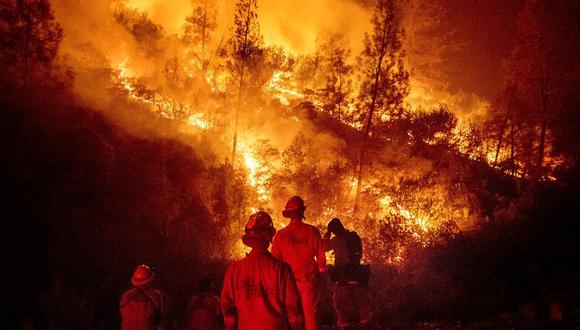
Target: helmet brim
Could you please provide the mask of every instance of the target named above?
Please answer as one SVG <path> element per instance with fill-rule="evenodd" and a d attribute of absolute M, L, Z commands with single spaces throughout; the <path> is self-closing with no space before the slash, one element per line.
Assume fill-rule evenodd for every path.
<path fill-rule="evenodd" d="M 268 243 L 268 244 L 272 241 L 273 237 L 274 236 L 268 233 L 256 233 L 248 232 L 250 233 L 245 233 L 242 237 L 242 241 L 244 245 L 249 246 L 251 247 L 252 243 L 253 242 Z"/>
<path fill-rule="evenodd" d="M 294 219 L 297 218 L 303 219 L 304 217 L 304 210 L 298 209 L 291 209 L 289 210 L 283 210 L 282 213 L 283 217 L 288 218 Z"/>
<path fill-rule="evenodd" d="M 131 279 L 131 283 L 133 286 L 140 287 L 147 285 L 152 281 L 154 276 L 151 276 L 145 279 L 141 279 L 133 278 Z"/>

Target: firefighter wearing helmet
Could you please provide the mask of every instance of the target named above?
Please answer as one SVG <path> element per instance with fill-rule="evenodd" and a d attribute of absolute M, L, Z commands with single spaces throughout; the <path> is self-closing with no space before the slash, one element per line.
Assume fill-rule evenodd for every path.
<path fill-rule="evenodd" d="M 328 225 L 328 229 L 323 239 L 326 251 L 333 251 L 335 261 L 333 266 L 329 266 L 328 272 L 334 283 L 333 302 L 333 306 L 335 310 L 337 319 L 337 329 L 349 329 L 353 327 L 365 329 L 369 327 L 370 315 L 370 308 L 367 290 L 370 272 L 367 265 L 361 265 L 362 253 L 362 242 L 359 236 L 356 232 L 345 229 L 339 218 L 333 218 Z"/>
<path fill-rule="evenodd" d="M 293 273 L 289 265 L 273 257 L 268 250 L 270 243 L 276 232 L 269 214 L 261 211 L 252 215 L 247 222 L 242 240 L 245 245 L 253 249 L 242 259 L 229 266 L 225 276 L 221 296 L 222 310 L 226 329 L 302 329 L 304 322 L 300 299 Z"/>
<path fill-rule="evenodd" d="M 155 274 L 149 266 L 145 265 L 137 266 L 131 279 L 132 287 L 123 294 L 120 300 L 121 330 L 155 330 L 162 329 L 165 318 L 164 301 L 163 295 L 160 291 L 153 288 L 156 278 Z"/>
<path fill-rule="evenodd" d="M 309 224 L 303 222 L 306 206 L 302 198 L 295 196 L 288 200 L 282 213 L 284 217 L 291 219 L 289 225 L 279 231 L 274 240 L 272 250 L 272 254 L 276 257 L 290 264 L 295 275 L 304 311 L 305 322 L 306 330 L 311 330 L 318 329 L 319 325 L 319 319 L 318 315 L 320 296 L 321 273 L 325 272 L 326 260 L 321 234 L 317 228 Z"/>

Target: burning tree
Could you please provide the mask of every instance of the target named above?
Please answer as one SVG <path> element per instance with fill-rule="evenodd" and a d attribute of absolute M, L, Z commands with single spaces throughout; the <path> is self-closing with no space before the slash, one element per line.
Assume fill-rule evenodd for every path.
<path fill-rule="evenodd" d="M 578 75 L 569 73 L 570 68 L 577 67 L 578 45 L 570 38 L 571 34 L 567 32 L 573 30 L 575 25 L 565 14 L 572 9 L 566 4 L 539 0 L 526 1 L 519 14 L 517 41 L 505 62 L 504 92 L 500 96 L 490 123 L 496 126 L 494 160 L 495 165 L 505 160 L 511 163 L 511 172 L 524 177 L 539 179 L 554 175 L 554 169 L 560 166 L 564 161 L 552 152 L 553 136 L 567 125 L 558 120 L 563 114 L 565 100 L 575 93 Z M 509 133 L 507 146 L 509 151 L 501 152 L 506 144 L 503 139 L 509 124 Z"/>
<path fill-rule="evenodd" d="M 332 116 L 340 120 L 346 119 L 348 115 L 347 108 L 351 102 L 350 98 L 352 91 L 352 81 L 353 67 L 349 62 L 351 54 L 351 50 L 348 41 L 342 36 L 335 34 L 320 44 L 317 51 L 323 59 L 325 71 L 325 85 L 322 91 L 322 108 Z"/>
<path fill-rule="evenodd" d="M 238 124 L 240 112 L 243 105 L 245 88 L 249 80 L 249 71 L 255 67 L 263 53 L 262 44 L 263 42 L 257 19 L 257 0 L 239 0 L 236 5 L 234 23 L 228 43 L 228 57 L 227 64 L 231 77 L 231 81 L 236 83 L 237 94 L 235 108 L 235 113 L 233 127 L 232 156 L 231 157 L 232 166 L 235 165 L 235 160 L 238 136 Z"/>
<path fill-rule="evenodd" d="M 206 53 L 207 46 L 210 40 L 211 33 L 214 31 L 217 26 L 217 13 L 215 0 L 191 0 L 192 12 L 186 19 L 185 30 L 182 40 L 193 49 L 198 48 L 198 50 L 195 54 L 199 63 L 201 63 L 201 67 L 204 73 L 205 72 L 209 63 Z"/>
<path fill-rule="evenodd" d="M 401 37 L 402 33 L 399 24 L 398 8 L 393 0 L 378 0 L 375 6 L 372 19 L 373 33 L 365 35 L 365 48 L 359 59 L 359 65 L 363 76 L 358 97 L 358 105 L 363 117 L 363 127 L 358 162 L 357 185 L 355 199 L 355 210 L 357 210 L 363 181 L 363 170 L 368 137 L 372 132 L 373 120 L 386 121 L 399 117 L 403 110 L 403 101 L 408 92 L 408 74 L 403 67 L 403 54 L 401 50 Z"/>

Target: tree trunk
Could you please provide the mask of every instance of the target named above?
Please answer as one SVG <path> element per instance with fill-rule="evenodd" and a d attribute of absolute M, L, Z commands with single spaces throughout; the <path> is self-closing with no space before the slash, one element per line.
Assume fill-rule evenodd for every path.
<path fill-rule="evenodd" d="M 342 102 L 343 101 L 342 98 L 343 98 L 342 91 L 342 75 L 343 74 L 339 73 L 339 87 L 338 85 L 339 90 L 338 92 L 339 94 L 337 114 L 337 118 L 340 122 L 342 115 L 342 108 L 341 110 Z"/>
<path fill-rule="evenodd" d="M 246 20 L 246 26 L 244 38 L 244 41 L 242 45 L 242 56 L 240 65 L 241 65 L 240 73 L 239 86 L 237 100 L 237 104 L 235 114 L 234 127 L 234 131 L 232 147 L 232 152 L 231 159 L 232 167 L 236 166 L 235 165 L 235 161 L 237 144 L 239 113 L 241 109 L 241 104 L 242 100 L 245 66 L 246 56 L 247 58 L 248 54 L 246 54 L 247 48 L 247 43 L 249 32 L 251 13 L 251 2 L 249 2 L 248 5 Z"/>
<path fill-rule="evenodd" d="M 362 187 L 364 156 L 365 156 L 367 139 L 372 127 L 372 120 L 375 110 L 378 93 L 378 84 L 380 80 L 382 66 L 382 62 L 384 58 L 386 49 L 386 37 L 388 24 L 386 18 L 385 20 L 381 44 L 381 48 L 375 73 L 375 81 L 373 87 L 371 103 L 366 123 L 364 127 L 361 142 L 358 163 L 357 184 L 355 196 L 354 211 L 355 216 L 359 210 L 360 195 Z"/>
<path fill-rule="evenodd" d="M 27 14 L 25 10 L 25 4 L 23 0 L 18 0 L 17 3 L 19 14 L 21 18 L 24 22 L 26 27 L 25 30 L 25 40 L 23 52 L 23 69 L 21 90 L 21 94 L 20 107 L 23 108 L 27 97 L 28 77 L 29 73 L 29 59 L 30 55 L 29 52 L 29 48 L 31 29 L 31 23 L 30 18 Z"/>
<path fill-rule="evenodd" d="M 542 176 L 542 169 L 544 156 L 545 148 L 545 141 L 547 126 L 547 121 L 544 117 L 544 119 L 542 119 L 540 135 L 540 140 L 539 147 L 537 165 L 536 163 L 537 171 L 537 179 L 540 179 Z"/>
<path fill-rule="evenodd" d="M 508 121 L 508 115 L 509 109 L 507 110 L 504 120 L 500 128 L 498 139 L 498 143 L 497 146 L 493 166 L 497 166 L 498 159 L 501 148 L 501 146 L 503 141 L 503 137 Z"/>
<path fill-rule="evenodd" d="M 547 127 L 548 114 L 547 99 L 546 86 L 548 82 L 546 63 L 549 60 L 545 57 L 547 56 L 544 52 L 544 48 L 543 35 L 540 35 L 539 42 L 540 71 L 540 90 L 541 120 L 540 137 L 538 153 L 538 157 L 536 165 L 536 179 L 539 180 L 542 176 L 542 171 L 545 149 L 545 142 Z"/>
<path fill-rule="evenodd" d="M 202 68 L 205 76 L 206 71 L 205 54 L 205 49 L 206 31 L 207 11 L 207 0 L 205 0 L 204 3 L 204 10 L 202 28 L 202 48 L 201 52 Z"/>
<path fill-rule="evenodd" d="M 516 171 L 515 164 L 515 126 L 513 122 L 513 121 L 509 124 L 511 124 L 510 136 L 511 142 L 510 156 L 511 164 L 511 172 L 512 176 L 514 176 Z"/>

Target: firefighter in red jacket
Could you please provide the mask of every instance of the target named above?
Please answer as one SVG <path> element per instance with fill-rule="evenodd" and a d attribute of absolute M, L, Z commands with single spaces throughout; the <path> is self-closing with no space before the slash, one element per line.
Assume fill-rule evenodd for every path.
<path fill-rule="evenodd" d="M 304 311 L 305 322 L 306 330 L 314 330 L 319 328 L 319 319 L 318 314 L 320 297 L 321 273 L 325 272 L 326 262 L 325 253 L 321 235 L 318 229 L 313 226 L 303 222 L 306 207 L 303 200 L 298 196 L 294 196 L 287 202 L 283 212 L 283 216 L 291 219 L 290 224 L 279 231 L 274 240 L 272 250 L 272 254 L 276 257 L 290 264 L 295 275 Z"/>
<path fill-rule="evenodd" d="M 252 215 L 248 220 L 242 240 L 244 244 L 253 249 L 242 259 L 229 266 L 225 276 L 221 297 L 222 310 L 226 329 L 285 329 L 302 329 L 304 321 L 299 295 L 293 273 L 289 265 L 273 257 L 268 250 L 269 245 L 276 231 L 268 213 L 261 211 Z"/>
<path fill-rule="evenodd" d="M 156 277 L 150 267 L 146 265 L 140 265 L 135 270 L 131 282 L 133 287 L 125 292 L 120 299 L 121 330 L 154 330 L 163 329 L 163 324 L 165 320 L 164 299 L 162 293 L 158 290 L 152 288 Z"/>

